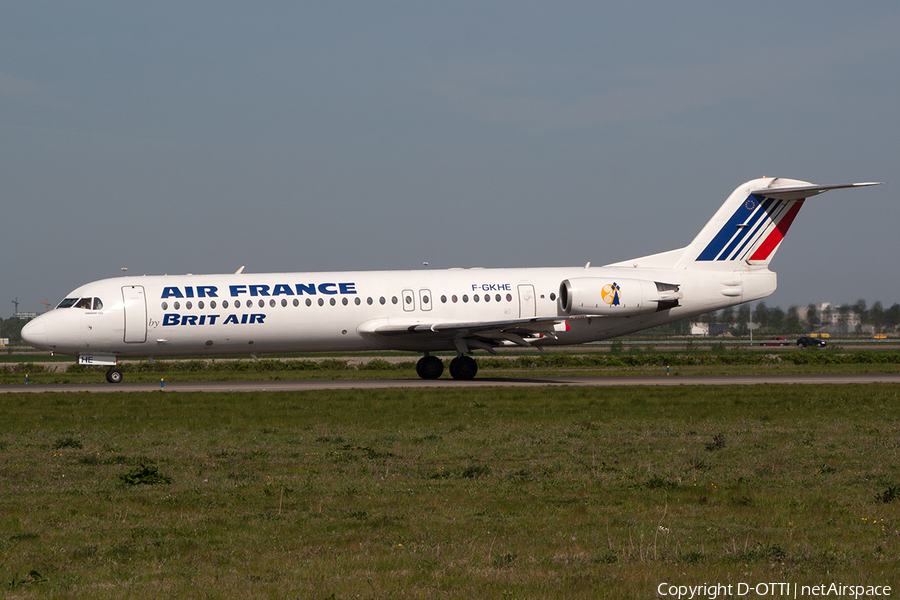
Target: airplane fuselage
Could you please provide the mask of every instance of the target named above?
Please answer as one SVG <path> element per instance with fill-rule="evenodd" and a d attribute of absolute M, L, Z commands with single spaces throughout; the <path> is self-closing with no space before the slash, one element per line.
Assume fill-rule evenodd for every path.
<path fill-rule="evenodd" d="M 395 336 L 376 333 L 380 327 L 406 328 L 429 323 L 475 323 L 558 318 L 552 333 L 530 341 L 537 345 L 575 344 L 617 336 L 767 295 L 775 288 L 775 274 L 765 269 L 752 276 L 720 271 L 714 279 L 706 272 L 641 269 L 577 268 L 465 269 L 432 270 L 122 277 L 98 281 L 78 288 L 69 295 L 71 299 L 97 298 L 90 309 L 71 307 L 57 309 L 42 316 L 44 332 L 54 345 L 42 347 L 64 354 L 106 354 L 118 357 L 340 351 L 387 349 L 418 351 L 455 350 L 454 340 L 421 332 Z M 603 282 L 643 280 L 661 281 L 678 286 L 684 296 L 679 305 L 661 312 L 653 311 L 621 317 L 612 315 L 581 318 L 564 312 L 559 299 L 561 281 L 588 278 Z M 626 286 L 621 291 L 623 305 L 635 291 Z"/>

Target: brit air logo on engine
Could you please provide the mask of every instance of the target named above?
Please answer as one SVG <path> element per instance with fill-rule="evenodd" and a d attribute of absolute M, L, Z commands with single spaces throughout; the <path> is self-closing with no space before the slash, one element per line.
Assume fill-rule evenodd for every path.
<path fill-rule="evenodd" d="M 355 282 L 325 282 L 327 283 L 289 284 L 244 284 L 228 286 L 229 297 L 234 297 L 248 296 L 255 297 L 315 295 L 319 294 L 328 295 L 356 295 Z M 161 298 L 219 298 L 219 286 L 206 285 L 204 286 L 168 286 L 163 288 Z"/>

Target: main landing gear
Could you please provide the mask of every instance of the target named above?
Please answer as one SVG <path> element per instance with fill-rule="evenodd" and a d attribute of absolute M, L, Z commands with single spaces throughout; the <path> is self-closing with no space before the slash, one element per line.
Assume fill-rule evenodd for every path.
<path fill-rule="evenodd" d="M 116 368 L 110 368 L 106 374 L 106 378 L 109 383 L 120 383 L 123 379 L 123 375 L 122 371 Z"/>
<path fill-rule="evenodd" d="M 455 358 L 450 362 L 449 371 L 453 378 L 459 380 L 470 380 L 474 378 L 477 372 L 477 364 L 475 360 L 468 356 L 462 355 Z M 440 358 L 427 354 L 417 362 L 416 369 L 418 375 L 424 379 L 436 379 L 440 377 L 443 372 L 444 366 Z"/>

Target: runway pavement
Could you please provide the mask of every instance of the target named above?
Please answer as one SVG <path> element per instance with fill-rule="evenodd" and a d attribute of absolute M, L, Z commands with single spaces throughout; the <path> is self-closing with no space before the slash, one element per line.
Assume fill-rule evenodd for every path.
<path fill-rule="evenodd" d="M 635 386 L 726 385 L 817 385 L 889 383 L 900 384 L 900 374 L 840 374 L 836 375 L 758 375 L 603 377 L 477 378 L 470 381 L 458 381 L 450 379 L 427 380 L 415 379 L 372 380 L 364 379 L 329 380 L 274 381 L 171 382 L 161 383 L 131 383 L 111 384 L 105 383 L 71 384 L 0 385 L 0 393 L 93 392 L 144 392 L 153 391 L 176 392 L 208 392 L 299 391 L 333 389 L 442 388 L 570 386 L 598 387 Z"/>

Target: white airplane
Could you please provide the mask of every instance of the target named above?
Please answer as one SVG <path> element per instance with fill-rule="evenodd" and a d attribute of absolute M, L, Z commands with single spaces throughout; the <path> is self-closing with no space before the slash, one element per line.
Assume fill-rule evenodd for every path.
<path fill-rule="evenodd" d="M 422 378 L 435 379 L 443 373 L 443 362 L 431 352 L 457 351 L 448 368 L 454 379 L 472 379 L 477 371 L 476 361 L 469 356 L 475 349 L 495 353 L 495 347 L 569 345 L 606 339 L 765 297 L 776 290 L 776 274 L 767 268 L 805 199 L 829 190 L 879 184 L 874 182 L 824 186 L 783 178 L 761 178 L 740 185 L 687 247 L 598 267 L 471 269 L 249 274 L 236 274 L 122 277 L 97 281 L 76 288 L 53 310 L 36 317 L 22 329 L 23 340 L 37 348 L 75 356 L 80 364 L 109 366 L 106 379 L 113 384 L 122 381 L 119 358 L 200 355 L 256 355 L 264 353 L 389 350 L 424 352 L 415 369 Z"/>

